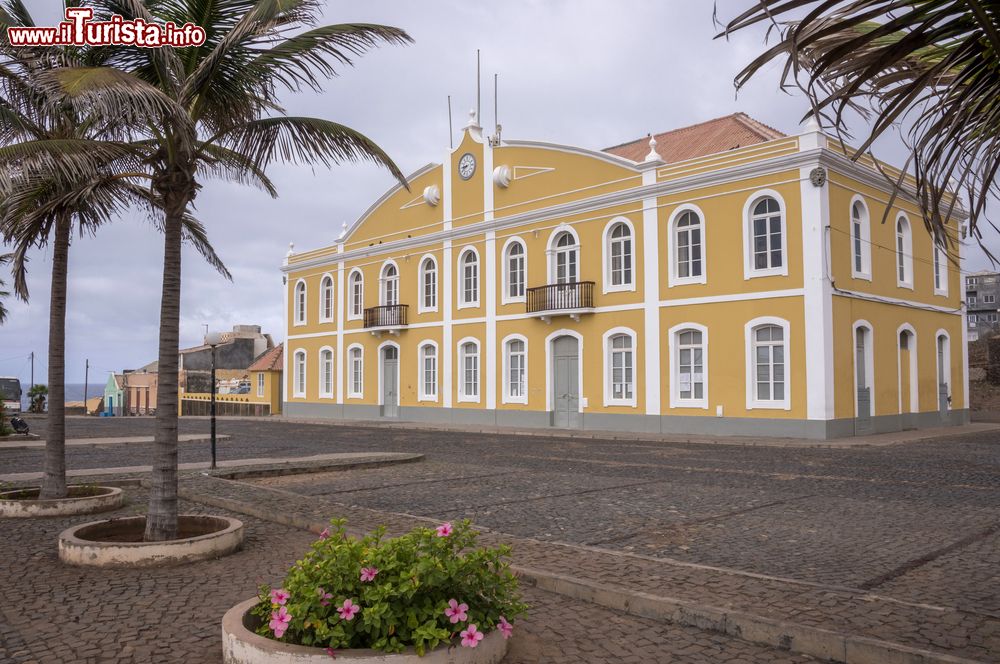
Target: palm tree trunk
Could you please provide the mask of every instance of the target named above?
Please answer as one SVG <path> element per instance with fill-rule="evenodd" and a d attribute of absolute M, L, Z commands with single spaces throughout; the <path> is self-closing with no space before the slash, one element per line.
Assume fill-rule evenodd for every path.
<path fill-rule="evenodd" d="M 149 541 L 161 541 L 177 538 L 178 499 L 177 468 L 179 315 L 180 311 L 181 278 L 182 215 L 186 207 L 186 197 L 171 195 L 165 198 L 164 257 L 159 339 L 158 384 L 151 491 L 144 540 Z"/>
<path fill-rule="evenodd" d="M 63 211 L 56 217 L 51 282 L 48 357 L 48 412 L 43 481 L 39 497 L 43 499 L 63 498 L 67 496 L 65 452 L 65 347 L 68 256 L 71 228 L 71 215 Z"/>

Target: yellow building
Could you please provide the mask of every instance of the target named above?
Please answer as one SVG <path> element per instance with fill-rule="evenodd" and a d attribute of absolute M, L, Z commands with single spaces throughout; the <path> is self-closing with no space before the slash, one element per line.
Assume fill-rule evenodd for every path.
<path fill-rule="evenodd" d="M 418 421 L 677 433 L 763 435 L 823 438 L 967 421 L 968 407 L 958 220 L 951 220 L 948 247 L 935 246 L 912 199 L 898 198 L 882 224 L 890 190 L 871 162 L 854 162 L 813 124 L 791 137 L 738 114 L 601 151 L 484 136 L 473 116 L 456 149 L 410 176 L 410 190 L 396 186 L 374 203 L 332 246 L 288 255 L 284 264 L 287 320 L 284 412 L 290 416 Z"/>
<path fill-rule="evenodd" d="M 284 367 L 283 352 L 284 344 L 280 344 L 260 355 L 247 369 L 251 385 L 251 394 L 256 402 L 266 402 L 269 406 L 269 414 L 280 414 L 282 409 L 282 372 Z"/>

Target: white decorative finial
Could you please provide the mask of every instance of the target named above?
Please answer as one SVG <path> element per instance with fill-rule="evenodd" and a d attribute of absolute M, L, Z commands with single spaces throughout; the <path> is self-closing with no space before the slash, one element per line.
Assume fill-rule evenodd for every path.
<path fill-rule="evenodd" d="M 802 124 L 803 129 L 808 132 L 821 132 L 821 126 L 815 114 L 811 114 Z"/>
<path fill-rule="evenodd" d="M 294 244 L 295 243 L 291 242 L 289 244 L 289 248 L 287 253 L 286 256 L 289 257 L 293 256 L 295 254 L 294 249 Z"/>
<path fill-rule="evenodd" d="M 347 233 L 348 229 L 348 225 L 346 221 L 342 223 L 342 228 L 341 233 L 339 237 L 341 239 L 345 237 Z"/>
<path fill-rule="evenodd" d="M 469 119 L 466 128 L 480 128 L 477 117 L 476 109 L 470 109 L 469 114 Z"/>
<path fill-rule="evenodd" d="M 656 150 L 657 141 L 654 136 L 650 133 L 650 139 L 648 143 L 650 150 L 645 158 L 645 162 L 662 161 L 662 157 Z"/>

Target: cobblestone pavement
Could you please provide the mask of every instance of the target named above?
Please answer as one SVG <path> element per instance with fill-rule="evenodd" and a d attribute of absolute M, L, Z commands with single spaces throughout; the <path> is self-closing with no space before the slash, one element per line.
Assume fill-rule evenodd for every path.
<path fill-rule="evenodd" d="M 139 664 L 183 662 L 189 664 L 222 662 L 219 623 L 226 609 L 255 593 L 258 584 L 279 582 L 286 568 L 304 551 L 315 536 L 305 531 L 184 501 L 182 512 L 226 514 L 242 519 L 247 528 L 245 550 L 226 558 L 179 567 L 128 571 L 69 567 L 57 562 L 55 538 L 61 530 L 90 517 L 0 521 L 0 576 L 3 580 L 4 601 L 0 605 L 0 662 L 7 664 Z M 647 663 L 668 661 L 697 664 L 720 662 L 813 662 L 811 658 L 792 655 L 701 630 L 670 625 L 626 615 L 528 587 L 524 591 L 534 613 L 518 624 L 518 636 L 506 661 L 510 664 L 605 662 Z M 129 505 L 110 516 L 123 516 L 139 512 L 147 499 L 142 489 L 128 488 Z"/>
<path fill-rule="evenodd" d="M 272 486 L 341 503 L 445 519 L 471 518 L 479 525 L 521 537 L 567 542 L 820 583 L 858 587 L 907 599 L 985 612 L 1000 612 L 1000 584 L 996 546 L 1000 524 L 1000 436 L 993 432 L 889 447 L 842 449 L 794 449 L 514 436 L 448 431 L 407 430 L 275 421 L 221 420 L 218 431 L 233 438 L 220 444 L 220 459 L 362 451 L 421 452 L 428 460 L 395 468 L 266 480 Z M 147 444 L 73 448 L 68 452 L 71 469 L 144 463 L 152 450 Z M 153 422 L 149 418 L 70 418 L 67 433 L 72 437 L 150 434 Z M 39 469 L 42 451 L 0 451 L 0 468 L 14 472 Z M 181 462 L 207 459 L 207 444 L 181 444 Z M 204 433 L 208 421 L 184 419 L 182 433 Z M 44 436 L 44 421 L 35 420 L 31 427 Z"/>
<path fill-rule="evenodd" d="M 667 561 L 648 556 L 621 553 L 605 549 L 540 541 L 491 532 L 483 535 L 484 542 L 511 544 L 514 565 L 530 572 L 572 578 L 631 593 L 644 593 L 698 605 L 750 614 L 781 623 L 801 625 L 843 635 L 859 636 L 981 661 L 1000 662 L 1000 616 L 972 610 L 940 607 L 902 601 L 868 592 Z M 346 505 L 322 496 L 304 496 L 256 483 L 224 481 L 212 478 L 193 477 L 184 482 L 181 493 L 204 502 L 263 515 L 277 514 L 297 525 L 311 526 L 317 533 L 330 516 L 345 517 L 350 525 L 363 532 L 385 524 L 391 533 L 403 533 L 418 524 L 437 521 Z"/>

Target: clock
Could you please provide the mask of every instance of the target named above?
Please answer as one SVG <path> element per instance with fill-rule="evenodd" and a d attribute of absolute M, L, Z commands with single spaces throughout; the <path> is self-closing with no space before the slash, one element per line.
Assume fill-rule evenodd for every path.
<path fill-rule="evenodd" d="M 464 180 L 469 180 L 474 175 L 476 168 L 476 158 L 470 153 L 466 153 L 459 159 L 458 169 L 460 177 Z"/>

